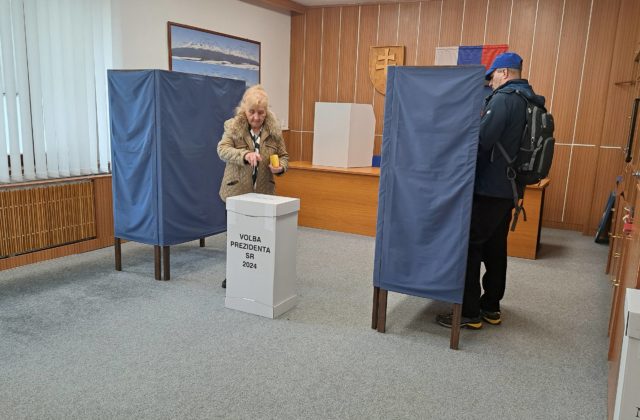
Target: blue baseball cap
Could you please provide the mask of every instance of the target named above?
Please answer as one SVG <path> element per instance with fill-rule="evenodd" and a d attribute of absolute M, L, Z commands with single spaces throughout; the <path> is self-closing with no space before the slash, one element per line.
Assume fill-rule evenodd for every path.
<path fill-rule="evenodd" d="M 496 56 L 491 66 L 485 74 L 485 79 L 490 80 L 493 72 L 497 69 L 508 68 L 521 70 L 523 61 L 521 57 L 516 53 L 510 52 L 506 52 Z"/>

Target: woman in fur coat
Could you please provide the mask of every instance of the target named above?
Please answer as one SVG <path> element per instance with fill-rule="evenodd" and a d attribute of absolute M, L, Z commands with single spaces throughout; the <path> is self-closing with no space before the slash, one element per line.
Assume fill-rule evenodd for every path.
<path fill-rule="evenodd" d="M 268 97 L 264 89 L 259 85 L 248 88 L 236 110 L 236 116 L 226 121 L 224 125 L 224 134 L 217 147 L 218 156 L 226 163 L 224 174 L 219 193 L 223 201 L 228 197 L 252 192 L 273 195 L 275 191 L 274 175 L 280 176 L 286 172 L 288 165 L 288 156 L 278 122 L 268 107 Z M 226 278 L 222 283 L 222 287 L 226 289 Z"/>
<path fill-rule="evenodd" d="M 273 195 L 275 191 L 274 175 L 282 175 L 287 170 L 288 162 L 288 156 L 278 122 L 268 106 L 268 97 L 263 87 L 259 85 L 248 88 L 236 110 L 236 116 L 226 121 L 224 125 L 224 134 L 217 147 L 218 156 L 226 163 L 225 170 L 219 193 L 223 201 L 228 197 L 253 192 Z M 277 159 L 271 156 L 276 155 Z"/>

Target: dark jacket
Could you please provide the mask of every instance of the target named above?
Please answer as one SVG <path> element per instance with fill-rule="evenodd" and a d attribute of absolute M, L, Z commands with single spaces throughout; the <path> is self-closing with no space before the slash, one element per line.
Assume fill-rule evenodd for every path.
<path fill-rule="evenodd" d="M 477 163 L 476 167 L 475 194 L 486 196 L 502 198 L 513 198 L 512 186 L 507 178 L 507 162 L 495 145 L 499 141 L 512 159 L 517 155 L 526 121 L 526 101 L 513 91 L 518 90 L 532 102 L 540 106 L 544 106 L 545 100 L 544 96 L 536 95 L 526 79 L 515 79 L 507 82 L 501 86 L 486 98 L 481 120 Z M 521 198 L 524 190 L 523 185 L 518 185 L 518 193 Z"/>

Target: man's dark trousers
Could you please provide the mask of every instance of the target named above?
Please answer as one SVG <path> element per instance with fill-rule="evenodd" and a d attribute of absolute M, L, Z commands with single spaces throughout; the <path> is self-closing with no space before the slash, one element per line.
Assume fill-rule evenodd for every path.
<path fill-rule="evenodd" d="M 472 209 L 469 244 L 462 314 L 463 317 L 478 317 L 481 309 L 493 312 L 500 311 L 500 301 L 504 296 L 506 281 L 507 257 L 507 236 L 514 206 L 513 199 L 491 197 L 478 195 L 474 195 Z M 484 292 L 481 298 L 480 275 L 482 262 L 484 262 L 486 271 L 482 279 L 482 285 Z"/>

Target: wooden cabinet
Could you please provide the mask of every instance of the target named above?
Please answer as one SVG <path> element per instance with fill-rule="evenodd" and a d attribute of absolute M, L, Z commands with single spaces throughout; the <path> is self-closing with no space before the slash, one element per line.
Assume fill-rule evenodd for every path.
<path fill-rule="evenodd" d="M 618 379 L 622 341 L 624 334 L 624 302 L 627 288 L 640 288 L 640 219 L 636 219 L 635 224 L 627 225 L 631 229 L 623 229 L 616 241 L 621 242 L 620 263 L 612 281 L 613 291 L 611 314 L 609 325 L 609 332 L 610 340 L 608 357 L 610 362 L 609 367 L 609 412 L 611 416 Z M 640 183 L 636 183 L 634 192 L 635 198 L 633 205 L 636 212 L 640 212 Z"/>
<path fill-rule="evenodd" d="M 640 288 L 640 143 L 640 115 L 634 118 L 634 111 L 640 114 L 640 84 L 639 79 L 640 72 L 638 62 L 639 55 L 636 55 L 636 63 L 634 72 L 635 90 L 635 104 L 630 104 L 630 118 L 627 147 L 624 151 L 626 156 L 624 168 L 622 172 L 622 180 L 618 186 L 614 220 L 612 226 L 609 257 L 607 268 L 610 275 L 612 287 L 612 300 L 609 324 L 609 349 L 608 353 L 609 367 L 608 390 L 609 418 L 612 417 L 618 378 L 623 331 L 625 322 L 624 317 L 624 302 L 627 288 Z"/>

